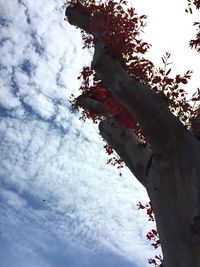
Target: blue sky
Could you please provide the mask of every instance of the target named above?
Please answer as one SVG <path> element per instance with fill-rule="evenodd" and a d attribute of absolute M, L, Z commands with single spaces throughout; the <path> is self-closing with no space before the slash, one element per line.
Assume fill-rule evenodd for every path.
<path fill-rule="evenodd" d="M 28 0 L 7 0 L 1 3 L 0 16 L 1 33 L 0 46 L 0 152 L 1 156 L 0 167 L 0 261 L 3 267 L 60 267 L 65 266 L 72 267 L 140 267 L 148 266 L 147 259 L 155 254 L 145 238 L 146 232 L 155 225 L 148 223 L 144 213 L 137 210 L 136 204 L 140 201 L 148 201 L 145 191 L 127 169 L 123 169 L 123 177 L 118 176 L 118 170 L 106 164 L 107 156 L 103 148 L 104 143 L 98 133 L 98 128 L 89 122 L 82 123 L 79 119 L 79 114 L 71 114 L 70 109 L 69 98 L 72 93 L 77 95 L 80 82 L 77 77 L 82 67 L 90 64 L 93 51 L 82 50 L 81 36 L 79 31 L 63 20 L 64 16 L 63 0 L 36 1 Z M 185 34 L 178 24 L 172 38 L 164 38 L 168 28 L 172 33 L 172 27 L 165 28 L 165 35 L 161 36 L 165 20 L 157 17 L 160 12 L 155 12 L 155 7 L 161 8 L 155 0 L 150 1 L 140 0 L 135 3 L 140 12 L 149 14 L 149 32 L 146 36 L 154 45 L 149 57 L 158 64 L 163 52 L 172 50 L 178 53 L 173 59 L 176 70 L 183 72 L 192 64 L 197 67 L 197 55 L 188 49 L 187 41 L 194 32 L 191 25 L 193 20 L 187 17 L 179 17 L 182 23 L 187 22 L 188 28 Z M 192 82 L 193 88 L 197 83 L 195 75 Z M 160 28 L 156 27 L 159 20 Z M 177 31 L 180 36 L 177 40 Z M 177 9 L 184 14 L 183 10 Z"/>

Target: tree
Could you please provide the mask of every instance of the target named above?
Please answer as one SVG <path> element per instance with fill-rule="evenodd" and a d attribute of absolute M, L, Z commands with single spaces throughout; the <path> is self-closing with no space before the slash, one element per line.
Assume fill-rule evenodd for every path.
<path fill-rule="evenodd" d="M 127 0 L 122 0 L 117 4 L 110 0 L 105 3 L 95 4 L 95 1 L 71 1 L 66 9 L 66 17 L 70 24 L 82 29 L 83 39 L 86 47 L 94 46 L 95 50 L 91 67 L 84 67 L 79 78 L 83 78 L 82 94 L 73 101 L 73 108 L 83 107 L 83 118 L 90 118 L 95 122 L 99 122 L 99 130 L 101 135 L 108 143 L 105 147 L 108 154 L 115 150 L 120 158 L 115 160 L 114 164 L 124 162 L 138 180 L 146 189 L 150 199 L 150 217 L 153 210 L 163 253 L 163 263 L 159 266 L 170 267 L 200 267 L 200 261 L 200 134 L 200 112 L 197 103 L 200 99 L 200 90 L 198 89 L 191 100 L 192 104 L 187 101 L 185 91 L 181 88 L 181 84 L 186 84 L 190 78 L 191 71 L 187 71 L 184 75 L 177 75 L 173 78 L 169 77 L 168 61 L 170 54 L 163 56 L 163 68 L 156 69 L 153 63 L 143 57 L 150 45 L 140 39 L 139 34 L 145 23 L 146 16 L 137 16 L 135 9 L 131 8 L 124 11 L 123 6 L 127 4 Z M 199 32 L 194 40 L 189 45 L 199 50 Z M 199 9 L 200 1 L 188 1 Z M 158 235 L 155 229 L 152 235 Z M 141 202 L 139 207 L 143 208 Z"/>

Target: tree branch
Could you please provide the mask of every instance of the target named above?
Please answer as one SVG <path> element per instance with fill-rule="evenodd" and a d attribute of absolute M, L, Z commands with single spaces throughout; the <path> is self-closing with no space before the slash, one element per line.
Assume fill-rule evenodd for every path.
<path fill-rule="evenodd" d="M 174 143 L 178 143 L 180 136 L 184 135 L 186 130 L 180 121 L 170 111 L 164 99 L 158 94 L 153 91 L 150 87 L 135 80 L 127 74 L 117 58 L 106 50 L 102 43 L 98 42 L 95 47 L 95 52 L 92 64 L 92 68 L 96 71 L 98 77 L 106 87 L 110 89 L 117 100 L 129 110 L 139 124 L 154 153 L 167 156 L 174 152 Z"/>
<path fill-rule="evenodd" d="M 65 15 L 68 20 L 70 24 L 78 27 L 84 30 L 86 30 L 90 29 L 90 22 L 89 15 L 85 12 L 84 11 L 84 6 L 79 2 L 81 1 L 77 1 L 77 3 L 72 6 L 67 7 L 65 11 Z"/>
<path fill-rule="evenodd" d="M 149 171 L 152 155 L 151 150 L 142 143 L 141 143 L 137 137 L 134 133 L 132 129 L 127 129 L 124 125 L 120 124 L 117 120 L 110 115 L 105 113 L 103 107 L 103 103 L 82 95 L 77 98 L 76 104 L 81 107 L 96 114 L 101 115 L 108 118 L 105 120 L 100 122 L 99 126 L 100 134 L 116 152 L 121 158 L 130 170 L 142 184 L 146 187 L 147 185 L 147 179 Z"/>
<path fill-rule="evenodd" d="M 105 115 L 105 114 L 104 110 L 103 105 L 102 103 L 91 98 L 83 95 L 80 95 L 76 100 L 76 105 L 80 106 L 82 108 L 92 112 L 98 115 L 106 116 Z"/>
<path fill-rule="evenodd" d="M 123 125 L 118 122 L 113 118 L 109 118 L 100 122 L 99 127 L 100 133 L 102 136 L 108 143 L 117 153 L 125 163 L 130 170 L 135 176 L 139 180 L 140 184 L 141 182 L 146 188 L 148 183 L 148 175 L 146 171 L 152 154 L 150 149 L 140 142 L 136 135 L 134 134 L 133 130 L 125 128 Z"/>

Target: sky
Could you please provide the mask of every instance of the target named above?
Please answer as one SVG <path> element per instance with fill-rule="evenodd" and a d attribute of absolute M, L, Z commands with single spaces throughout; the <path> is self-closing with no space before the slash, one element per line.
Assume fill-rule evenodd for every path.
<path fill-rule="evenodd" d="M 153 250 L 145 237 L 147 231 L 155 227 L 154 223 L 149 223 L 145 213 L 137 210 L 136 204 L 140 201 L 145 203 L 149 200 L 144 189 L 127 169 L 123 168 L 121 177 L 116 168 L 106 164 L 108 157 L 103 149 L 104 143 L 98 132 L 98 127 L 90 122 L 79 121 L 79 114 L 72 114 L 69 99 L 71 94 L 77 94 L 81 81 L 76 79 L 83 66 L 90 66 L 93 50 L 83 50 L 80 31 L 64 21 L 63 0 L 0 0 L 0 156 L 0 261 L 2 267 L 101 267 L 148 267 L 147 259 L 161 252 Z M 157 65 L 161 64 L 161 57 L 166 51 L 171 52 L 174 72 L 182 74 L 189 69 L 194 69 L 193 79 L 188 86 L 189 93 L 198 86 L 199 56 L 196 52 L 188 48 L 188 42 L 195 34 L 195 30 L 192 26 L 196 13 L 192 16 L 185 13 L 186 1 L 135 0 L 130 3 L 137 8 L 139 14 L 148 14 L 148 23 L 144 36 L 153 46 L 148 56 Z"/>

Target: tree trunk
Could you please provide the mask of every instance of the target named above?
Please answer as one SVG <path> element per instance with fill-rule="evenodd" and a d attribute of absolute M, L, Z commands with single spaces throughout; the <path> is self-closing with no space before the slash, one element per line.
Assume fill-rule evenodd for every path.
<path fill-rule="evenodd" d="M 114 123 L 115 118 L 109 117 L 100 123 L 99 129 L 102 136 L 119 155 L 134 175 L 143 185 L 146 189 L 152 204 L 161 243 L 164 258 L 162 266 L 167 267 L 200 267 L 200 152 L 200 141 L 189 131 L 185 128 L 179 120 L 171 113 L 162 97 L 146 86 L 137 82 L 127 75 L 117 58 L 106 49 L 105 51 L 103 43 L 98 42 L 95 47 L 95 52 L 92 64 L 92 68 L 94 69 L 104 85 L 110 89 L 117 100 L 130 111 L 139 124 L 144 134 L 150 145 L 150 148 L 144 146 L 133 133 L 122 125 L 118 126 Z M 70 23 L 84 29 L 90 27 L 89 18 L 79 9 L 79 5 L 66 9 L 66 15 Z M 98 107 L 97 111 L 101 113 L 101 107 L 93 101 L 86 98 L 81 100 L 84 108 L 91 108 L 94 110 Z"/>
<path fill-rule="evenodd" d="M 150 157 L 150 151 L 148 150 L 137 141 L 125 132 L 130 130 L 127 130 L 122 127 L 114 127 L 110 122 L 111 118 L 100 123 L 100 133 L 120 156 L 139 181 L 145 186 L 152 204 L 158 230 L 160 238 L 164 261 L 162 266 L 167 267 L 200 267 L 200 232 L 199 225 L 192 222 L 193 217 L 198 215 L 200 204 L 198 200 L 199 188 L 198 182 L 199 174 L 200 161 L 197 157 L 197 152 L 200 151 L 200 145 L 198 140 L 185 130 L 185 140 L 182 140 L 183 144 L 176 152 L 168 157 L 164 157 L 160 154 L 153 154 Z M 175 142 L 173 145 L 178 148 L 178 146 Z"/>

